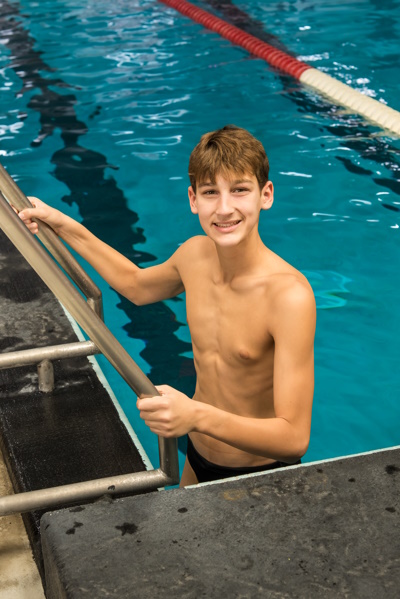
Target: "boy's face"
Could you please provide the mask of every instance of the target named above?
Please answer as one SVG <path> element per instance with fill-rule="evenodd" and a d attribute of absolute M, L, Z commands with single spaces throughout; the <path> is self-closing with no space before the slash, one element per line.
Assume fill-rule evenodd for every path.
<path fill-rule="evenodd" d="M 196 194 L 190 186 L 188 192 L 192 214 L 198 214 L 200 223 L 204 231 L 217 245 L 226 247 L 236 245 L 253 233 L 257 233 L 260 210 L 266 210 L 270 208 L 273 202 L 273 183 L 269 180 L 261 191 L 255 175 L 237 175 L 233 173 L 229 176 L 217 175 L 214 185 L 211 181 L 202 181 L 197 185 Z"/>

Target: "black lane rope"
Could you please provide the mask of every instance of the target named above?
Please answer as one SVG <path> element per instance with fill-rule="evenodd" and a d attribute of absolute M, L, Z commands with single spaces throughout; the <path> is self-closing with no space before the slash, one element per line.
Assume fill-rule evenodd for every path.
<path fill-rule="evenodd" d="M 19 94 L 35 89 L 39 92 L 28 101 L 28 108 L 40 114 L 41 130 L 30 145 L 37 148 L 47 136 L 51 135 L 56 128 L 60 129 L 64 147 L 54 153 L 50 161 L 55 165 L 54 176 L 69 188 L 70 193 L 61 199 L 68 204 L 77 203 L 84 224 L 96 235 L 139 265 L 155 260 L 153 255 L 135 248 L 136 244 L 146 242 L 143 229 L 137 226 L 139 215 L 127 207 L 127 201 L 113 177 L 105 177 L 106 168 L 115 168 L 108 164 L 105 155 L 81 146 L 80 139 L 88 130 L 87 125 L 78 120 L 74 109 L 77 99 L 72 93 L 62 94 L 54 91 L 54 87 L 65 88 L 71 87 L 58 78 L 43 78 L 39 72 L 54 70 L 42 60 L 40 52 L 34 49 L 35 41 L 22 24 L 23 18 L 16 5 L 3 0 L 0 4 L 0 36 L 11 53 L 9 66 L 22 81 L 22 88 Z M 194 394 L 195 376 L 193 360 L 180 354 L 191 350 L 191 344 L 178 339 L 175 334 L 181 324 L 177 321 L 175 313 L 162 302 L 145 306 L 137 307 L 121 295 L 118 307 L 125 312 L 130 322 L 123 327 L 130 337 L 144 341 L 146 345 L 140 354 L 151 367 L 149 378 L 156 384 L 169 384 L 190 395 Z M 98 214 L 107 214 L 108 226 L 104 229 L 99 222 Z"/>

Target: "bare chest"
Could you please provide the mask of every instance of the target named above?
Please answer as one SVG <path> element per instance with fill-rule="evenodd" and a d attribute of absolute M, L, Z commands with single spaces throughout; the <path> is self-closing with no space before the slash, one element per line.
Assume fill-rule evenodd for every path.
<path fill-rule="evenodd" d="M 190 329 L 195 357 L 201 357 L 205 362 L 209 358 L 222 360 L 225 365 L 233 367 L 243 365 L 255 367 L 262 362 L 265 369 L 266 363 L 266 357 L 271 355 L 273 347 L 273 340 L 268 331 L 268 308 L 264 296 L 263 290 L 257 287 L 234 290 L 199 281 L 189 288 L 186 293 L 188 325 Z"/>

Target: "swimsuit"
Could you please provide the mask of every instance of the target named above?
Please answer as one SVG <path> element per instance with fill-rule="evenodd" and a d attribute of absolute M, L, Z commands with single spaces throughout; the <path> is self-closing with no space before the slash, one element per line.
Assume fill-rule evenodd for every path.
<path fill-rule="evenodd" d="M 246 474 L 265 471 L 288 466 L 295 464 L 289 464 L 279 461 L 259 466 L 237 467 L 232 467 L 217 465 L 207 460 L 198 453 L 188 435 L 187 457 L 188 461 L 194 472 L 199 482 L 212 481 L 236 476 Z M 295 463 L 300 464 L 301 460 Z"/>

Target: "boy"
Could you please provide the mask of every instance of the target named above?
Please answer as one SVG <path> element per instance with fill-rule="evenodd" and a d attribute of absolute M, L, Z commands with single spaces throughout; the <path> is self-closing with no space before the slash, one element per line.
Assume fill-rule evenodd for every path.
<path fill-rule="evenodd" d="M 227 126 L 203 136 L 191 155 L 189 163 L 190 186 L 188 191 L 191 212 L 197 214 L 206 236 L 190 238 L 163 264 L 141 269 L 93 235 L 77 222 L 35 198 L 30 198 L 36 208 L 23 210 L 19 215 L 33 233 L 38 231 L 33 216 L 45 222 L 97 270 L 112 287 L 138 305 L 161 301 L 186 291 L 187 319 L 191 334 L 197 380 L 193 399 L 166 385 L 156 387 L 162 396 L 138 398 L 137 405 L 141 416 L 153 432 L 164 437 L 177 437 L 188 434 L 188 451 L 180 486 L 298 463 L 309 444 L 314 380 L 313 347 L 316 316 L 314 296 L 305 277 L 264 245 L 258 233 L 260 211 L 269 209 L 273 202 L 273 183 L 268 180 L 269 164 L 263 145 L 247 131 L 233 126 Z"/>

